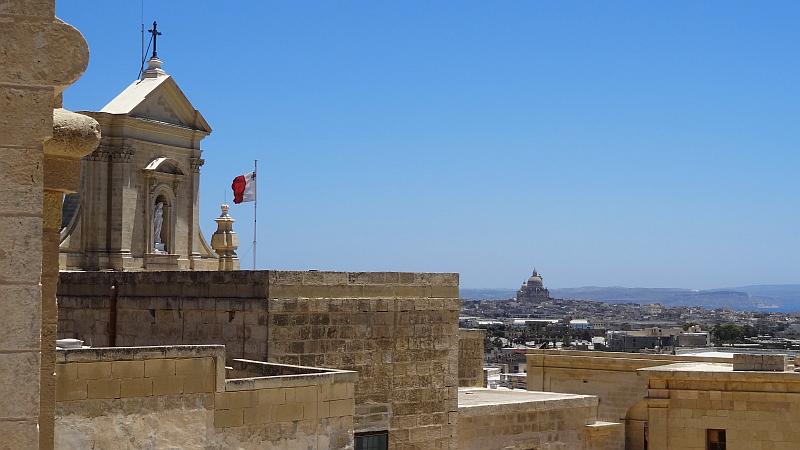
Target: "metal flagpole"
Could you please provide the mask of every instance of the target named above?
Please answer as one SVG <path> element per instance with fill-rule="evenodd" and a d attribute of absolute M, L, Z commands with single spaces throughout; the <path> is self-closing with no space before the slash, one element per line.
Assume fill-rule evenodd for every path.
<path fill-rule="evenodd" d="M 257 226 L 257 188 L 258 184 L 257 179 L 257 160 L 254 160 L 254 179 L 255 183 L 254 204 L 254 217 L 253 240 L 253 263 L 252 270 L 255 270 L 256 262 Z"/>

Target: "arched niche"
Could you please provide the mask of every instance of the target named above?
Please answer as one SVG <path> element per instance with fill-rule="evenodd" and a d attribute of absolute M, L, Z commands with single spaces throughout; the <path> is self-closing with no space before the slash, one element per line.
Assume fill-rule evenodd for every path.
<path fill-rule="evenodd" d="M 145 200 L 144 219 L 146 224 L 145 253 L 152 254 L 178 254 L 175 245 L 175 227 L 177 219 L 178 187 L 185 177 L 184 172 L 176 160 L 165 157 L 159 157 L 151 161 L 143 170 L 147 188 L 147 195 Z M 157 218 L 159 209 L 158 204 L 161 204 L 160 213 L 160 224 Z"/>
<path fill-rule="evenodd" d="M 185 175 L 184 171 L 180 168 L 180 164 L 174 159 L 166 157 L 158 157 L 151 161 L 143 170 L 147 172 L 159 173 L 171 175 Z"/>

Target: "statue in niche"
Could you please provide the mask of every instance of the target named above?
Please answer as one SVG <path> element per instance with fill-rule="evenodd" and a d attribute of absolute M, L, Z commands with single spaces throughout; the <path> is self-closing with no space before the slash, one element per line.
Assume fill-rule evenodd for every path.
<path fill-rule="evenodd" d="M 163 222 L 163 202 L 157 202 L 155 208 L 153 220 L 154 238 L 154 245 L 153 252 L 157 254 L 165 254 L 167 253 L 165 244 L 162 240 L 161 234 Z"/>

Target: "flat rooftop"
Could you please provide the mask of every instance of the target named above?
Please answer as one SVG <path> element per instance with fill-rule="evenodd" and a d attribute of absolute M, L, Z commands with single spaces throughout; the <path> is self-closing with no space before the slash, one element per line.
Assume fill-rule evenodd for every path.
<path fill-rule="evenodd" d="M 704 380 L 721 381 L 725 380 L 736 381 L 792 382 L 800 383 L 800 373 L 792 371 L 765 371 L 749 370 L 733 371 L 733 364 L 728 363 L 686 362 L 683 362 L 639 369 L 636 371 L 645 376 L 654 376 L 662 378 L 674 378 L 698 380 Z"/>
<path fill-rule="evenodd" d="M 472 410 L 478 410 L 482 407 L 510 406 L 516 409 L 545 410 L 589 406 L 595 406 L 598 401 L 596 396 L 520 390 L 514 390 L 502 388 L 495 389 L 481 388 L 459 388 L 458 395 L 458 404 L 460 413 Z"/>
<path fill-rule="evenodd" d="M 647 372 L 714 372 L 718 373 L 723 372 L 733 372 L 733 365 L 724 363 L 689 362 L 683 363 L 676 363 L 653 367 L 647 368 Z"/>
<path fill-rule="evenodd" d="M 690 356 L 707 357 L 724 358 L 728 358 L 733 359 L 733 352 L 709 351 L 698 351 L 696 352 L 683 352 L 678 355 L 683 356 Z"/>

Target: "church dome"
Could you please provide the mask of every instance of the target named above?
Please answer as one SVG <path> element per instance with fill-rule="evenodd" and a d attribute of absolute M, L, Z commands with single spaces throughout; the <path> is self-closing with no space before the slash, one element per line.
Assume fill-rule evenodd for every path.
<path fill-rule="evenodd" d="M 534 271 L 527 281 L 527 285 L 530 286 L 543 286 L 543 280 L 536 270 L 534 270 Z"/>

